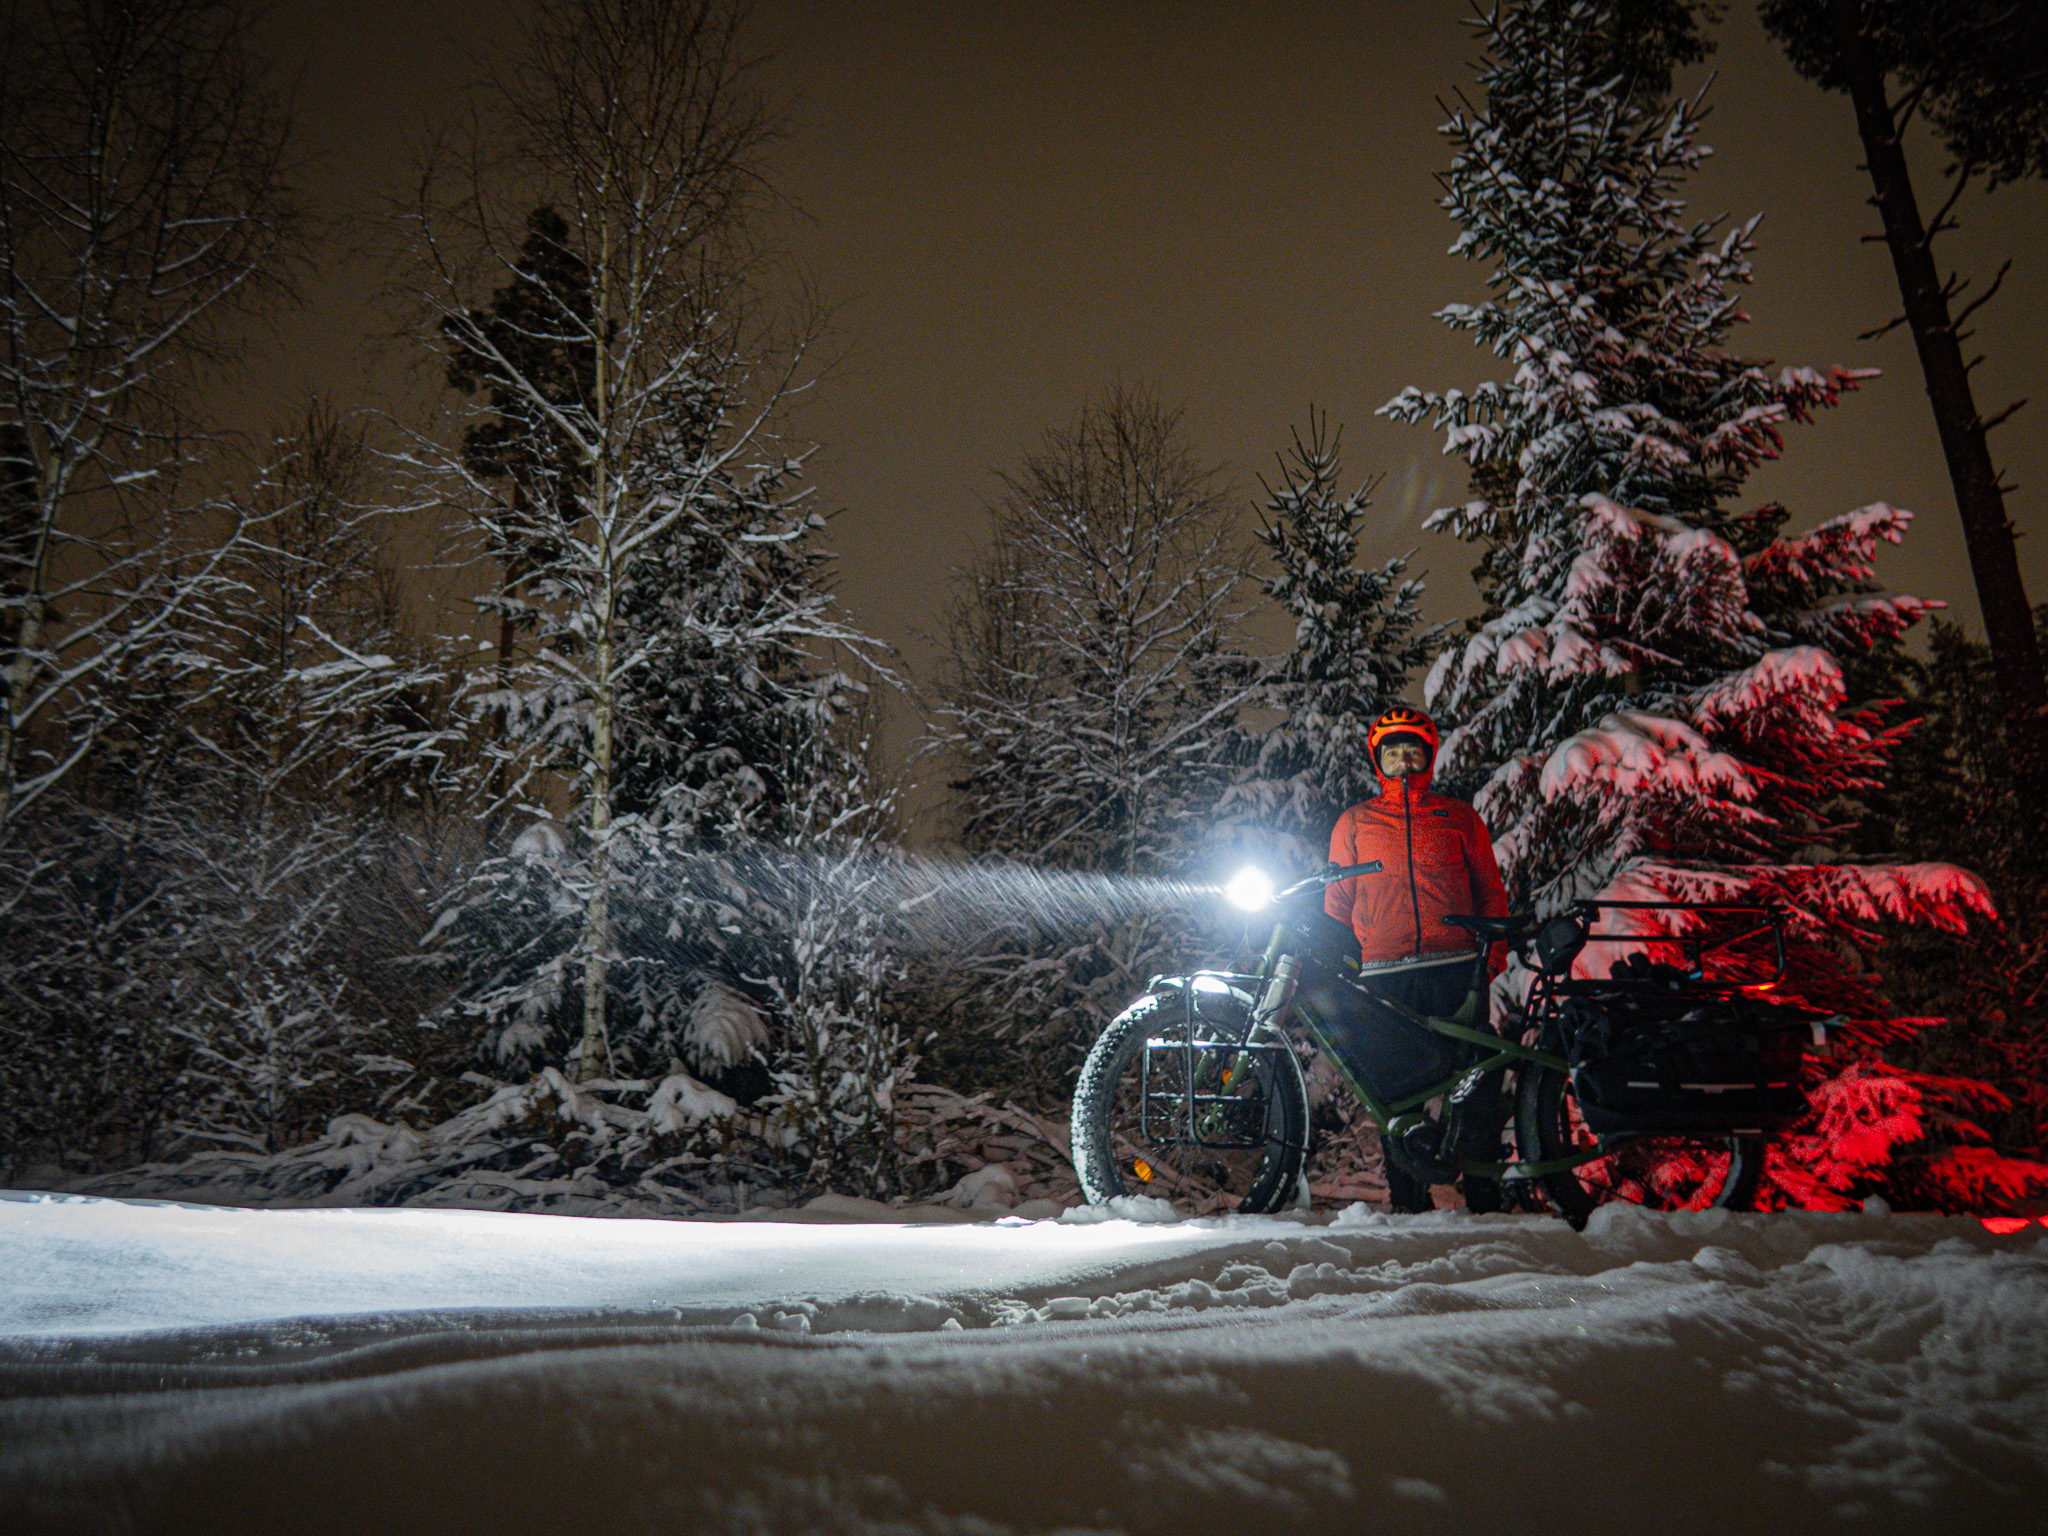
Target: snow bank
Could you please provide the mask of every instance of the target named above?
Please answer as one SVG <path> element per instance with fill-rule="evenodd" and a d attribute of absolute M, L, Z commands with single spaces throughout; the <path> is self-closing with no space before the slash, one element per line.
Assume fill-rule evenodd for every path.
<path fill-rule="evenodd" d="M 0 1200 L 0 1527 L 20 1531 L 508 1532 L 574 1529 L 899 1532 L 1363 1530 L 1453 1532 L 2038 1529 L 2048 1482 L 2048 1237 L 2038 1225 L 2001 1236 L 1966 1218 L 1598 1212 L 1583 1236 L 1544 1218 L 1373 1213 L 1177 1222 L 1003 1220 L 946 1224 L 617 1221 L 445 1210 L 239 1211 L 73 1199 Z"/>

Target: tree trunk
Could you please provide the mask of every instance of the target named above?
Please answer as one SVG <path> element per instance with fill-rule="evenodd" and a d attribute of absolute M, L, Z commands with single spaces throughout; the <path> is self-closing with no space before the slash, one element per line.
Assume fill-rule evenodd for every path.
<path fill-rule="evenodd" d="M 28 704 L 35 678 L 36 654 L 43 643 L 49 615 L 43 594 L 60 496 L 46 484 L 38 484 L 35 511 L 37 530 L 29 558 L 23 562 L 19 580 L 24 591 L 6 672 L 5 696 L 0 717 L 0 841 L 4 841 L 12 822 L 20 779 L 19 765 L 24 746 L 23 731 L 29 722 Z"/>
<path fill-rule="evenodd" d="M 511 723 L 509 707 L 502 704 L 490 714 L 486 727 L 501 754 L 493 765 L 485 787 L 483 839 L 485 849 L 495 849 L 508 819 L 511 772 L 509 758 Z M 499 616 L 495 671 L 497 689 L 501 697 L 508 697 L 513 684 L 518 628 L 516 619 L 508 606 Z M 500 594 L 508 603 L 517 596 L 529 573 L 525 550 L 515 546 L 503 550 Z M 531 520 L 531 502 L 524 479 L 525 465 L 516 465 L 509 476 L 514 527 L 524 528 Z"/>
<path fill-rule="evenodd" d="M 593 705 L 589 795 L 590 863 L 591 892 L 587 903 L 584 942 L 583 1011 L 584 1029 L 573 1069 L 573 1080 L 584 1081 L 603 1074 L 608 1055 L 605 1020 L 612 936 L 609 915 L 609 857 L 612 726 L 612 695 L 608 684 L 611 662 L 610 612 L 598 627 L 592 658 L 592 675 L 601 681 Z"/>
<path fill-rule="evenodd" d="M 1915 342 L 1964 531 L 2019 783 L 2040 784 L 2048 773 L 2048 685 L 2018 561 L 2014 533 L 1974 399 L 1961 346 L 1912 185 L 1881 71 L 1861 31 L 1856 0 L 1827 0 L 1838 54 L 1856 113 L 1859 133 L 1909 326 Z"/>
<path fill-rule="evenodd" d="M 0 717 L 0 838 L 4 838 L 11 822 L 18 776 L 16 766 L 21 747 L 17 723 L 24 719 L 33 670 L 32 652 L 42 639 L 40 603 L 32 602 L 26 609 L 19 627 L 16 653 L 8 667 L 4 717 Z"/>
<path fill-rule="evenodd" d="M 583 999 L 584 1030 L 573 1079 L 583 1082 L 596 1076 L 607 1052 L 606 1019 L 611 931 L 609 915 L 609 848 L 614 686 L 612 646 L 622 568 L 616 544 L 613 497 L 625 488 L 614 482 L 609 339 L 613 289 L 612 207 L 602 196 L 598 256 L 593 275 L 593 313 L 597 320 L 591 398 L 598 454 L 591 468 L 593 540 L 600 567 L 600 589 L 591 640 L 592 724 L 588 787 L 592 890 L 587 910 Z"/>

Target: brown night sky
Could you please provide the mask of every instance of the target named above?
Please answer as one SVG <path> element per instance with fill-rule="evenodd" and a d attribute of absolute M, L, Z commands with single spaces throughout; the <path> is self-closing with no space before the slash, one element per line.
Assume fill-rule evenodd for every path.
<path fill-rule="evenodd" d="M 1435 203 L 1443 100 L 1471 80 L 1466 0 L 1259 0 L 1039 0 L 1035 3 L 760 1 L 757 32 L 790 124 L 774 173 L 792 208 L 775 234 L 832 307 L 834 363 L 798 417 L 843 561 L 842 597 L 858 623 L 923 660 L 918 636 L 939 626 L 951 568 L 972 555 L 993 475 L 1112 380 L 1144 384 L 1186 408 L 1192 443 L 1250 496 L 1312 403 L 1343 424 L 1352 474 L 1385 474 L 1369 557 L 1416 549 L 1437 618 L 1467 611 L 1469 550 L 1418 528 L 1421 512 L 1464 491 L 1435 434 L 1374 419 L 1373 410 L 1405 385 L 1470 384 L 1491 364 L 1430 318 L 1441 303 L 1477 297 L 1480 269 L 1443 255 L 1455 229 Z M 1688 190 L 1695 215 L 1765 215 L 1742 350 L 1783 362 L 1880 367 L 1886 376 L 1789 440 L 1786 459 L 1751 481 L 1753 500 L 1784 500 L 1799 526 L 1877 499 L 1916 510 L 1922 521 L 1879 575 L 1977 622 L 1963 547 L 1908 337 L 1856 338 L 1897 308 L 1884 249 L 1857 238 L 1874 227 L 1847 104 L 1798 80 L 1759 30 L 1751 0 L 1734 0 L 1720 37 L 1706 138 L 1717 154 Z M 279 0 L 270 31 L 285 69 L 298 72 L 309 192 L 323 209 L 356 211 L 402 179 L 410 148 L 449 104 L 508 7 L 476 0 Z M 381 403 L 408 389 L 406 352 L 378 345 L 374 268 L 331 253 L 307 288 L 309 311 L 280 325 L 244 377 L 264 403 L 321 385 L 343 402 Z M 2008 254 L 2016 268 L 1979 323 L 1979 405 L 1988 410 L 2032 389 L 2026 366 L 2048 343 L 2048 190 L 2031 184 L 1970 201 L 1948 259 L 1985 280 Z M 2041 400 L 1993 438 L 2022 531 L 2035 526 L 2048 475 Z M 2021 546 L 2031 596 L 2048 599 L 2048 562 L 2037 539 Z M 1922 203 L 1934 201 L 1933 150 L 1920 159 Z"/>

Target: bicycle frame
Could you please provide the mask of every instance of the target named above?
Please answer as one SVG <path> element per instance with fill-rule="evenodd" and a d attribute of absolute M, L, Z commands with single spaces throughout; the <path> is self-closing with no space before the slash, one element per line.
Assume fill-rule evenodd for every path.
<path fill-rule="evenodd" d="M 1458 1017 L 1430 1016 L 1358 988 L 1363 1001 L 1411 1024 L 1486 1051 L 1480 1059 L 1447 1077 L 1398 1099 L 1384 1099 L 1352 1071 L 1319 1018 L 1292 1007 L 1301 964 L 1293 939 L 1297 931 L 1282 917 L 1278 918 L 1257 972 L 1199 971 L 1172 979 L 1182 996 L 1184 1025 L 1179 1043 L 1162 1047 L 1184 1057 L 1179 1105 L 1188 1143 L 1206 1147 L 1241 1148 L 1256 1143 L 1256 1136 L 1225 1140 L 1204 1134 L 1235 1100 L 1226 1092 L 1233 1078 L 1260 1053 L 1286 1048 L 1251 1044 L 1251 1036 L 1266 1024 L 1278 1031 L 1296 1019 L 1333 1064 L 1380 1132 L 1397 1137 L 1419 1121 L 1424 1104 L 1512 1064 L 1535 1064 L 1568 1070 L 1564 1058 L 1473 1026 L 1485 995 L 1484 948 L 1474 956 L 1475 979 Z M 1196 1042 L 1197 995 L 1206 981 L 1214 991 L 1247 994 L 1256 999 L 1237 1038 Z M 1462 1170 L 1487 1178 L 1526 1180 L 1576 1167 L 1607 1154 L 1597 1148 L 1568 1159 L 1506 1163 L 1463 1160 Z M 1215 1054 L 1219 1061 L 1207 1075 L 1216 1092 L 1197 1091 L 1205 1073 L 1197 1055 Z M 1148 1114 L 1155 1100 L 1148 1090 L 1150 1050 L 1141 1072 L 1141 1092 Z M 1198 1113 L 1206 1108 L 1208 1127 Z"/>
<path fill-rule="evenodd" d="M 1243 1195 L 1255 1210 L 1279 1209 L 1315 1138 L 1299 1060 L 1308 1044 L 1322 1050 L 1406 1173 L 1437 1185 L 1469 1175 L 1494 1184 L 1542 1184 L 1544 1197 L 1569 1220 L 1582 1221 L 1604 1183 L 1635 1177 L 1631 1146 L 1658 1160 L 1662 1141 L 1699 1142 L 1726 1154 L 1726 1178 L 1707 1193 L 1737 1209 L 1754 1190 L 1769 1129 L 1790 1122 L 1787 1031 L 1812 1021 L 1816 1044 L 1826 1043 L 1814 1010 L 1762 998 L 1785 976 L 1785 913 L 1767 905 L 1620 900 L 1580 902 L 1551 918 L 1451 916 L 1472 944 L 1361 973 L 1351 927 L 1325 914 L 1322 892 L 1335 882 L 1382 871 L 1376 863 L 1326 868 L 1278 893 L 1254 871 L 1241 872 L 1224 891 L 1234 905 L 1267 918 L 1264 952 L 1254 963 L 1157 977 L 1091 1048 L 1075 1097 L 1076 1168 L 1091 1198 L 1107 1199 L 1182 1173 Z M 1492 945 L 1514 945 L 1534 973 L 1527 994 L 1496 1035 L 1486 1015 Z M 1593 943 L 1627 946 L 1627 963 L 1589 965 L 1575 978 L 1574 965 Z M 1415 986 L 1401 971 L 1433 966 L 1444 987 Z M 1512 1103 L 1496 1108 L 1493 1082 L 1512 1076 Z M 1459 1000 L 1438 1013 L 1426 1012 L 1446 990 Z M 1511 1119 L 1513 1150 L 1491 1139 Z M 1729 1078 L 1694 1083 L 1701 1070 Z M 1662 908 L 1669 919 L 1636 916 Z"/>
<path fill-rule="evenodd" d="M 1380 1132 L 1397 1137 L 1419 1121 L 1421 1108 L 1431 1099 L 1456 1092 L 1469 1081 L 1516 1063 L 1539 1064 L 1566 1071 L 1567 1063 L 1556 1054 L 1507 1039 L 1454 1018 L 1423 1015 L 1389 1000 L 1364 994 L 1369 1003 L 1428 1030 L 1489 1051 L 1473 1064 L 1412 1094 L 1391 1100 L 1383 1099 L 1353 1073 L 1321 1022 L 1309 1013 L 1293 1011 L 1291 993 L 1276 1014 L 1253 1009 L 1237 1038 L 1195 1041 L 1196 989 L 1202 980 L 1239 992 L 1274 979 L 1264 966 L 1257 974 L 1199 971 L 1174 979 L 1183 995 L 1184 1025 L 1179 1042 L 1157 1048 L 1183 1057 L 1177 1106 L 1185 1137 L 1157 1136 L 1162 1143 L 1175 1139 L 1208 1148 L 1235 1149 L 1257 1145 L 1259 1137 L 1249 1132 L 1237 1137 L 1218 1136 L 1218 1119 L 1241 1101 L 1227 1093 L 1230 1082 L 1260 1054 L 1280 1051 L 1286 1046 L 1251 1044 L 1250 1036 L 1266 1021 L 1280 1027 L 1297 1020 L 1337 1069 L 1350 1090 Z M 1527 1180 L 1583 1165 L 1608 1154 L 1592 1149 L 1567 1159 L 1509 1163 L 1462 1160 L 1461 1169 L 1485 1178 Z M 1165 1109 L 1149 1090 L 1151 1050 L 1141 1071 L 1141 1090 L 1147 1118 L 1154 1108 Z M 1476 994 L 1468 991 L 1466 1011 L 1476 1014 Z M 1216 1084 L 1213 1092 L 1202 1092 L 1197 1085 L 1205 1079 Z M 1202 1057 L 1215 1057 L 1205 1073 Z"/>

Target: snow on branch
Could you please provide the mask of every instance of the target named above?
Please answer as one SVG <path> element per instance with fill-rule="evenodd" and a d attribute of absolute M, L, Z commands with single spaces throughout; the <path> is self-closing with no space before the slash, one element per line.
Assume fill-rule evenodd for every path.
<path fill-rule="evenodd" d="M 1766 710 L 1790 706 L 1810 715 L 1827 715 L 1840 706 L 1846 696 L 1841 667 L 1830 654 L 1810 645 L 1769 652 L 1748 668 L 1719 681 L 1700 695 L 1693 716 L 1704 731 L 1726 726 Z"/>
<path fill-rule="evenodd" d="M 1714 750 L 1702 734 L 1684 722 L 1646 714 L 1617 712 L 1604 717 L 1597 726 L 1576 733 L 1552 750 L 1543 762 L 1539 788 L 1544 799 L 1591 793 L 1630 795 L 1645 793 L 1722 794 L 1738 801 L 1754 798 L 1757 789 L 1747 769 L 1733 756 Z"/>

